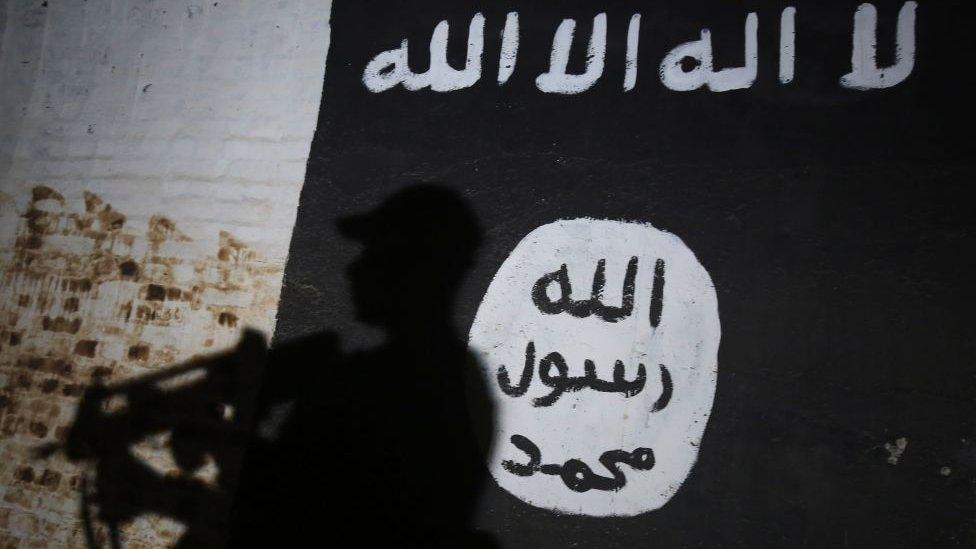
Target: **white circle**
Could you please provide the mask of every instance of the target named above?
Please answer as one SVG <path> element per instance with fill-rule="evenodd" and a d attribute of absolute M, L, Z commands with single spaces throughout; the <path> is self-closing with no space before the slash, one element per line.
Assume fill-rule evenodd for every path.
<path fill-rule="evenodd" d="M 675 494 L 693 467 L 715 393 L 720 330 L 716 292 L 707 272 L 678 237 L 645 224 L 593 219 L 561 220 L 539 227 L 522 239 L 497 272 L 480 305 L 470 333 L 469 348 L 476 357 L 495 409 L 495 428 L 487 466 L 500 487 L 531 505 L 565 513 L 595 516 L 630 516 L 660 508 Z M 636 261 L 632 309 L 626 312 L 627 270 L 631 261 Z M 604 291 L 594 300 L 594 279 L 599 261 L 604 260 Z M 555 352 L 566 361 L 565 375 L 555 362 L 542 369 L 539 363 Z M 660 297 L 659 321 L 653 322 L 652 299 L 656 283 Z M 564 297 L 559 281 L 562 264 L 571 287 L 570 295 Z M 539 306 L 531 295 L 549 274 Z M 614 364 L 619 360 L 624 366 L 623 378 L 614 377 Z M 667 380 L 672 388 L 663 408 L 655 410 L 667 394 Z M 648 453 L 642 448 L 653 451 L 653 466 L 648 470 Z M 533 464 L 530 445 L 538 451 L 538 463 Z M 568 471 L 573 488 L 564 481 L 562 471 Z M 584 363 L 592 360 L 593 372 L 588 374 Z M 609 470 L 600 459 L 613 465 L 620 471 Z M 521 449 L 512 439 L 524 436 Z M 525 355 L 534 350 L 530 367 Z M 643 364 L 643 383 L 637 376 Z"/>

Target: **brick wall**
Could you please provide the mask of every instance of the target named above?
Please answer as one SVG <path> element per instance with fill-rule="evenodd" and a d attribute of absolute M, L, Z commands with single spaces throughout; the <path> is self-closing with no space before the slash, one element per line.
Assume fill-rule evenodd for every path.
<path fill-rule="evenodd" d="M 44 460 L 32 458 L 31 449 L 63 438 L 81 393 L 94 377 L 119 380 L 234 344 L 244 326 L 272 332 L 286 254 L 319 104 L 329 33 L 329 0 L 140 0 L 34 1 L 10 0 L 0 8 L 0 461 L 0 546 L 78 546 L 85 543 L 78 512 L 80 467 L 57 456 Z M 167 545 L 180 535 L 179 523 L 147 516 L 122 527 L 127 547 Z M 164 447 L 149 441 L 138 452 L 161 472 L 174 466 Z"/>

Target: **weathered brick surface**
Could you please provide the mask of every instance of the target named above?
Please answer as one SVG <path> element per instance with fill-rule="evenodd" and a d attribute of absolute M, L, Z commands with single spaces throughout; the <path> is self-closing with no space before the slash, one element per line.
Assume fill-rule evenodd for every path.
<path fill-rule="evenodd" d="M 42 461 L 31 456 L 33 447 L 62 439 L 81 394 L 94 377 L 121 379 L 233 344 L 244 326 L 271 333 L 290 234 L 319 103 L 328 39 L 329 0 L 224 1 L 190 2 L 155 0 L 52 2 L 12 0 L 0 8 L 0 316 L 0 547 L 81 546 L 84 541 L 78 510 L 81 467 L 56 456 Z M 183 527 L 172 521 L 150 515 L 122 528 L 127 547 L 156 547 L 176 541 Z M 175 467 L 163 442 L 147 441 L 134 450 L 162 472 Z"/>

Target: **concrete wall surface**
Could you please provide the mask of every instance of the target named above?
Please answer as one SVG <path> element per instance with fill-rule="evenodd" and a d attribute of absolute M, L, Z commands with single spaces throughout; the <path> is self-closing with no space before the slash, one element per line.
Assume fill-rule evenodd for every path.
<path fill-rule="evenodd" d="M 31 449 L 62 439 L 84 388 L 95 378 L 118 380 L 233 345 L 244 326 L 272 332 L 285 260 L 319 105 L 329 36 L 330 0 L 92 0 L 73 2 L 9 0 L 0 7 L 0 546 L 79 546 L 85 543 L 77 496 L 82 470 L 57 454 L 45 460 L 31 458 Z M 149 515 L 121 526 L 126 547 L 167 545 L 181 535 L 180 523 Z M 172 459 L 161 448 L 165 441 L 147 441 L 133 450 L 159 471 L 173 470 Z M 204 480 L 215 473 L 204 466 L 198 474 Z"/>

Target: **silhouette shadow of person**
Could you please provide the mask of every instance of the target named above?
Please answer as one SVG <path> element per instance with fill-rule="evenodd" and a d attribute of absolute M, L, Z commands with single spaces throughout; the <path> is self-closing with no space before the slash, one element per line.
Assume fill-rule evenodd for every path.
<path fill-rule="evenodd" d="M 239 483 L 231 545 L 304 545 L 316 538 L 341 546 L 383 542 L 422 547 L 492 547 L 492 539 L 471 529 L 470 523 L 481 485 L 486 476 L 483 457 L 493 417 L 482 378 L 475 371 L 465 341 L 451 321 L 456 292 L 472 262 L 482 233 L 468 205 L 455 192 L 432 185 L 414 185 L 393 195 L 372 212 L 338 221 L 339 233 L 363 244 L 362 252 L 347 269 L 350 290 L 358 321 L 384 331 L 385 341 L 377 347 L 349 353 L 341 352 L 337 333 L 328 332 L 272 347 L 256 415 L 259 419 Z"/>

